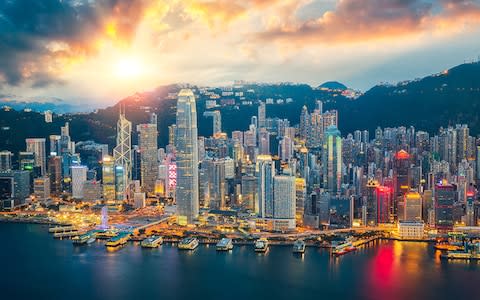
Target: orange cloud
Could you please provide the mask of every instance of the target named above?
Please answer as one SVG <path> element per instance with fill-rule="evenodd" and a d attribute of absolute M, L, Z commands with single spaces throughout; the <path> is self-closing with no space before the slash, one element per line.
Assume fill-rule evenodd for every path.
<path fill-rule="evenodd" d="M 293 22 L 288 22 L 269 28 L 257 36 L 263 41 L 280 40 L 288 42 L 325 43 L 333 42 L 339 43 L 364 42 L 385 39 L 391 39 L 439 29 L 441 25 L 453 28 L 466 23 L 480 22 L 480 5 L 478 1 L 468 0 L 440 0 L 439 3 L 423 0 L 340 0 L 335 10 L 326 12 L 319 18 L 302 22 L 297 20 Z"/>

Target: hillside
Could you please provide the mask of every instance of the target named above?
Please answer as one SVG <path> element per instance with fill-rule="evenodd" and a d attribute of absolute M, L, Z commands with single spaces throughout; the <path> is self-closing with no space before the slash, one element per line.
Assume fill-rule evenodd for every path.
<path fill-rule="evenodd" d="M 297 124 L 302 106 L 306 104 L 310 111 L 314 108 L 316 99 L 321 99 L 324 103 L 324 110 L 339 109 L 339 127 L 344 135 L 358 129 L 367 129 L 372 132 L 377 126 L 386 127 L 414 125 L 418 130 L 425 130 L 435 134 L 439 127 L 463 123 L 469 124 L 473 135 L 480 135 L 480 63 L 460 65 L 444 72 L 413 81 L 407 81 L 394 85 L 377 85 L 355 100 L 345 98 L 340 92 L 328 89 L 314 88 L 305 84 L 249 84 L 233 88 L 232 92 L 242 92 L 242 96 L 221 96 L 215 108 L 222 111 L 222 129 L 228 133 L 234 130 L 246 130 L 252 116 L 257 114 L 258 101 L 269 99 L 276 104 L 267 104 L 267 117 L 288 118 L 293 126 Z M 168 143 L 168 126 L 175 122 L 176 101 L 173 96 L 181 87 L 177 85 L 161 86 L 150 92 L 138 93 L 121 100 L 114 106 L 86 114 L 54 115 L 54 123 L 45 123 L 41 113 L 10 110 L 0 110 L 0 150 L 7 149 L 17 153 L 25 148 L 25 137 L 47 137 L 51 134 L 59 134 L 61 126 L 67 121 L 71 122 L 71 134 L 74 141 L 94 140 L 100 143 L 105 143 L 113 147 L 115 143 L 115 129 L 120 105 L 125 106 L 127 118 L 133 122 L 133 132 L 137 124 L 147 122 L 152 111 L 158 115 L 159 147 Z M 191 87 L 198 96 L 197 101 L 199 135 L 211 136 L 212 125 L 211 120 L 203 117 L 206 101 L 210 99 L 210 95 L 195 87 Z M 223 91 L 219 88 L 209 88 L 208 91 L 220 95 Z M 222 100 L 234 101 L 235 105 L 221 104 Z M 252 103 L 244 105 L 243 100 Z M 132 141 L 136 143 L 135 133 Z"/>
<path fill-rule="evenodd" d="M 480 126 L 479 112 L 480 104 L 480 63 L 473 63 L 458 66 L 444 72 L 413 81 L 402 82 L 396 85 L 377 85 L 356 100 L 348 104 L 338 107 L 340 112 L 340 128 L 344 133 L 359 129 L 367 129 L 372 131 L 378 126 L 384 127 L 391 126 L 408 126 L 412 125 L 420 129 L 432 132 L 437 132 L 438 128 L 459 123 L 464 123 L 468 124 L 473 134 L 480 134 Z"/>

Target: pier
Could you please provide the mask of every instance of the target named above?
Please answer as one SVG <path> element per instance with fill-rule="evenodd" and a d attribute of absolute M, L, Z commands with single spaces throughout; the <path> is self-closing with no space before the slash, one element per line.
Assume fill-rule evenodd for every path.
<path fill-rule="evenodd" d="M 58 232 L 53 234 L 53 237 L 56 238 L 69 238 L 77 236 L 81 234 L 78 230 L 72 230 L 74 231 L 62 232 Z"/>
<path fill-rule="evenodd" d="M 75 230 L 77 229 L 73 226 L 56 226 L 58 227 L 53 227 L 49 228 L 49 233 L 55 233 L 71 231 Z"/>

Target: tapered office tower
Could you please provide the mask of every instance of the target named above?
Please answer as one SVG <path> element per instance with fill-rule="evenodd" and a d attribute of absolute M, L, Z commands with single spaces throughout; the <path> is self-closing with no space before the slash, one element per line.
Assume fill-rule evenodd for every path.
<path fill-rule="evenodd" d="M 177 176 L 176 195 L 178 222 L 181 224 L 191 224 L 194 219 L 198 217 L 199 210 L 198 185 L 198 149 L 197 126 L 197 117 L 195 97 L 190 89 L 182 89 L 178 95 L 176 122 L 176 136 L 175 141 L 176 151 Z"/>
<path fill-rule="evenodd" d="M 121 111 L 117 125 L 117 135 L 116 146 L 113 151 L 115 163 L 115 165 L 119 170 L 123 170 L 119 179 L 116 184 L 116 200 L 125 200 L 127 192 L 126 190 L 132 178 L 132 145 L 131 141 L 132 123 L 125 118 L 125 113 Z"/>

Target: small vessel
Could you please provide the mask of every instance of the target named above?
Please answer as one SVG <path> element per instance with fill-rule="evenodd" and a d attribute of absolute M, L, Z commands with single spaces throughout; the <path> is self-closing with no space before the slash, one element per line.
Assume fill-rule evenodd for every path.
<path fill-rule="evenodd" d="M 219 251 L 228 251 L 233 249 L 233 243 L 232 239 L 226 238 L 222 238 L 216 245 L 216 250 Z"/>
<path fill-rule="evenodd" d="M 198 238 L 188 237 L 181 240 L 178 245 L 178 249 L 185 250 L 193 250 L 197 248 L 199 244 Z"/>
<path fill-rule="evenodd" d="M 75 245 L 82 245 L 89 244 L 95 242 L 96 238 L 96 232 L 92 231 L 90 231 L 88 232 L 83 234 L 72 238 L 72 243 Z"/>
<path fill-rule="evenodd" d="M 155 235 L 145 239 L 141 242 L 141 247 L 146 248 L 156 248 L 163 243 L 163 238 L 160 236 L 155 236 Z"/>
<path fill-rule="evenodd" d="M 334 247 L 332 251 L 332 254 L 335 256 L 341 256 L 346 254 L 352 252 L 356 251 L 358 249 L 354 246 L 353 246 L 351 242 L 345 242 Z"/>
<path fill-rule="evenodd" d="M 447 251 L 447 253 L 440 256 L 442 259 L 453 260 L 459 259 L 462 260 L 480 260 L 480 242 L 475 242 L 477 243 L 466 243 L 463 251 Z"/>
<path fill-rule="evenodd" d="M 119 233 L 117 236 L 113 237 L 106 242 L 106 246 L 109 247 L 117 247 L 123 245 L 127 243 L 129 239 L 131 234 L 123 232 L 124 233 Z"/>
<path fill-rule="evenodd" d="M 97 238 L 102 239 L 109 239 L 114 237 L 117 236 L 117 232 L 113 230 L 100 230 L 98 231 L 97 232 Z"/>
<path fill-rule="evenodd" d="M 296 240 L 293 245 L 293 253 L 304 253 L 305 251 L 306 245 L 304 241 L 302 240 Z"/>
<path fill-rule="evenodd" d="M 457 251 L 464 250 L 464 247 L 459 245 L 456 245 L 448 243 L 438 243 L 434 245 L 434 248 L 438 250 L 451 251 Z"/>
<path fill-rule="evenodd" d="M 461 251 L 449 251 L 445 254 L 443 254 L 440 256 L 442 259 L 453 260 L 480 260 L 480 254 L 473 253 L 469 252 Z"/>
<path fill-rule="evenodd" d="M 265 238 L 261 238 L 257 240 L 256 241 L 254 245 L 255 252 L 266 252 L 268 249 L 268 240 Z"/>

